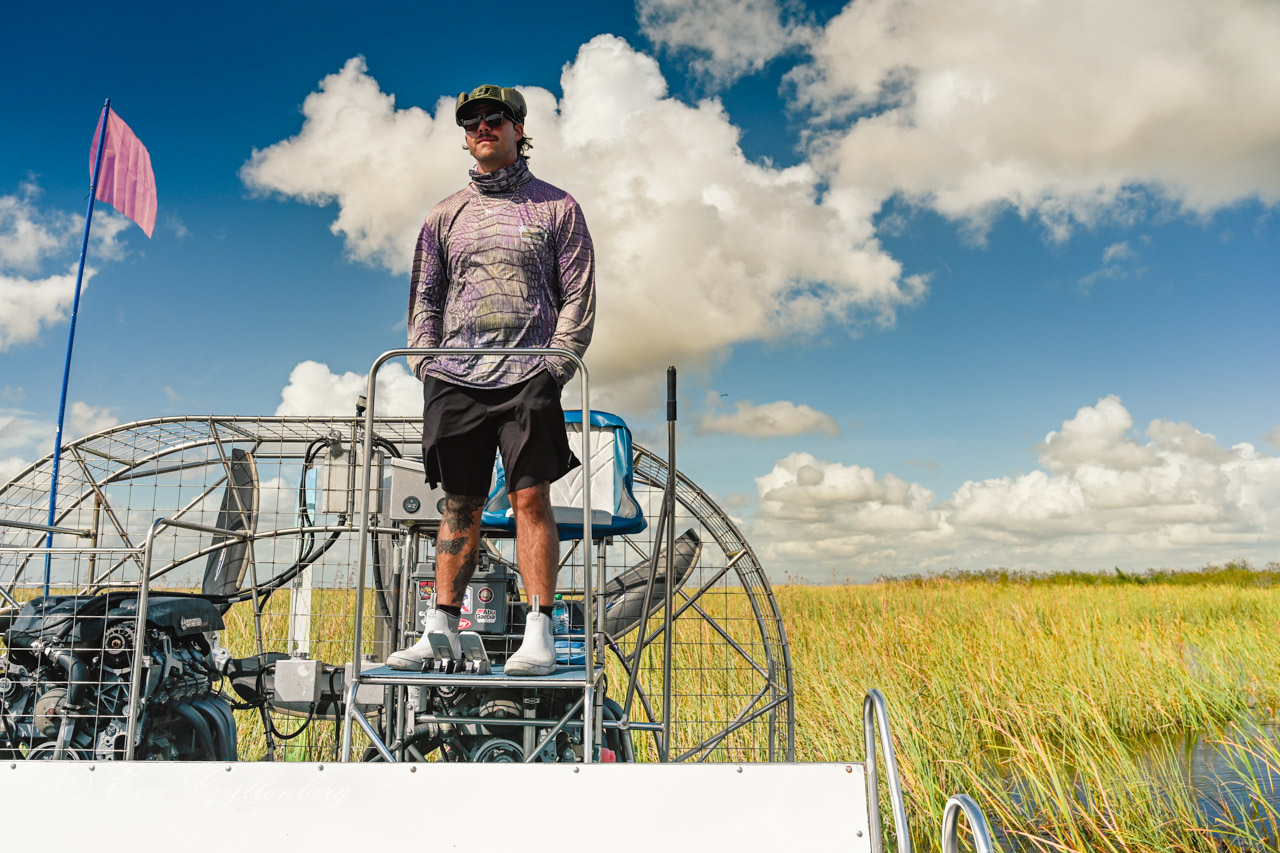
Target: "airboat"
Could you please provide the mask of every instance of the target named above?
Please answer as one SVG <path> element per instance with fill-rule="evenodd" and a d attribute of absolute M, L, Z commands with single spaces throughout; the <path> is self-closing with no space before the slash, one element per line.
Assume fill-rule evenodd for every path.
<path fill-rule="evenodd" d="M 464 655 L 453 660 L 446 642 L 423 672 L 397 672 L 379 663 L 420 636 L 422 615 L 434 592 L 434 542 L 443 496 L 423 482 L 419 419 L 378 415 L 376 374 L 392 358 L 438 351 L 401 349 L 379 355 L 350 416 L 214 416 L 158 418 L 117 426 L 62 445 L 54 522 L 46 524 L 55 455 L 40 460 L 0 487 L 0 806 L 10 816 L 51 809 L 76 817 L 57 834 L 62 841 L 100 841 L 104 824 L 141 807 L 157 832 L 130 832 L 148 850 L 220 807 L 233 804 L 241 820 L 304 842 L 368 841 L 371 824 L 386 840 L 432 838 L 438 846 L 493 844 L 492 806 L 514 796 L 542 822 L 512 817 L 508 824 L 530 850 L 561 849 L 567 841 L 546 829 L 569 813 L 581 816 L 571 843 L 615 850 L 648 850 L 656 836 L 610 828 L 620 809 L 641 811 L 678 841 L 749 850 L 790 846 L 879 852 L 884 844 L 879 787 L 884 783 L 898 852 L 913 848 L 883 697 L 872 689 L 864 700 L 864 760 L 837 764 L 795 764 L 795 688 L 784 620 L 764 569 L 733 519 L 675 465 L 675 373 L 668 371 L 666 456 L 636 444 L 622 417 L 590 409 L 587 367 L 567 350 L 512 350 L 564 355 L 579 364 L 581 409 L 566 412 L 566 429 L 582 466 L 551 487 L 561 539 L 555 674 L 541 678 L 508 678 L 501 665 L 518 644 L 526 615 L 500 461 L 484 514 L 482 555 L 463 604 Z M 989 827 L 973 799 L 957 794 L 943 812 L 942 847 L 954 851 L 963 815 L 979 850 L 994 850 Z"/>

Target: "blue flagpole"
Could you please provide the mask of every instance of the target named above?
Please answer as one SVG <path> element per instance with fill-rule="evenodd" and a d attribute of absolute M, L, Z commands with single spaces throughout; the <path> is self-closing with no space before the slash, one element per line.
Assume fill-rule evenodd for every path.
<path fill-rule="evenodd" d="M 105 146 L 105 139 L 110 113 L 110 98 L 104 104 L 97 146 L 97 153 L 93 170 L 75 290 L 70 320 L 70 326 L 61 392 L 51 478 L 48 523 L 49 528 L 55 526 L 57 487 L 60 464 L 65 407 L 79 301 L 99 172 Z M 47 553 L 45 559 L 43 582 L 43 595 L 48 596 L 50 592 L 51 570 L 51 555 Z M 52 548 L 54 533 L 49 531 L 46 540 L 46 548 Z"/>

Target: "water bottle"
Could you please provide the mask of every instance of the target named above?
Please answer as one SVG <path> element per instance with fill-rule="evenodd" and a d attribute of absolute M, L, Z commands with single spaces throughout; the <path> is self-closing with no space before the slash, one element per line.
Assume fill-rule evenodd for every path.
<path fill-rule="evenodd" d="M 561 596 L 557 594 L 552 616 L 553 640 L 558 664 L 564 665 L 581 665 L 583 658 L 583 643 L 575 642 L 570 636 L 570 608 L 568 602 L 564 601 Z"/>
<path fill-rule="evenodd" d="M 552 616 L 552 631 L 554 635 L 567 635 L 570 630 L 570 619 L 568 603 L 564 601 L 560 594 L 556 594 L 555 599 Z"/>

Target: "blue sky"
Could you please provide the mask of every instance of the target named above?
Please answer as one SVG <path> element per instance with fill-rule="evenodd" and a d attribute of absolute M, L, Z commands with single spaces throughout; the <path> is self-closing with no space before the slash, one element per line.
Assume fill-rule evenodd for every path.
<path fill-rule="evenodd" d="M 901 1 L 641 3 L 490 4 L 483 15 L 458 4 L 232 4 L 201 12 L 164 4 L 101 4 L 74 15 L 29 5 L 6 13 L 11 44 L 3 54 L 5 134 L 0 134 L 0 479 L 50 451 L 67 330 L 68 271 L 75 263 L 86 198 L 89 139 L 105 96 L 150 149 L 160 194 L 155 238 L 100 212 L 76 337 L 69 435 L 157 415 L 348 411 L 350 390 L 379 352 L 402 345 L 412 235 L 434 201 L 463 185 L 467 163 L 447 101 L 482 82 L 523 86 L 531 99 L 532 170 L 578 197 L 597 241 L 601 318 L 588 360 L 602 403 L 629 418 L 641 443 L 662 450 L 663 369 L 674 362 L 683 377 L 680 467 L 731 509 L 773 575 L 825 580 L 992 565 L 1097 570 L 1280 559 L 1280 397 L 1274 390 L 1280 183 L 1280 11 L 1271 3 L 1132 0 L 1103 4 L 1024 3 L 1013 16 L 992 0 L 964 0 L 931 10 Z M 403 374 L 389 376 L 388 405 L 411 412 L 415 388 Z"/>

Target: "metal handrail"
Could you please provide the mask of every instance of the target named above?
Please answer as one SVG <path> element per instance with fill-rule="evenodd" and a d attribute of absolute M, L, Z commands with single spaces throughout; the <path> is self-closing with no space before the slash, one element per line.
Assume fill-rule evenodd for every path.
<path fill-rule="evenodd" d="M 873 688 L 866 694 L 863 710 L 867 776 L 868 817 L 870 828 L 872 853 L 883 853 L 883 831 L 879 807 L 878 773 L 875 742 L 876 726 L 878 721 L 897 840 L 897 853 L 912 853 L 913 849 L 905 806 L 890 729 L 886 701 L 878 689 Z"/>
<path fill-rule="evenodd" d="M 941 831 L 941 844 L 943 853 L 958 853 L 958 818 L 963 811 L 973 836 L 975 849 L 980 853 L 996 853 L 997 848 L 993 841 L 991 829 L 982 810 L 972 798 L 965 794 L 956 794 L 948 800 L 945 807 Z"/>
<path fill-rule="evenodd" d="M 404 348 L 386 351 L 374 361 L 368 374 L 363 429 L 363 476 L 358 485 L 360 522 L 354 628 L 349 697 L 353 698 L 362 668 L 361 651 L 363 640 L 362 618 L 368 558 L 369 498 L 372 461 L 377 372 L 386 361 L 396 357 L 422 355 L 471 355 L 507 357 L 517 355 L 562 355 L 576 364 L 580 373 L 583 426 L 581 433 L 581 448 L 583 516 L 583 539 L 589 543 L 594 538 L 591 514 L 591 472 L 589 383 L 586 365 L 578 355 L 566 349 L 543 347 L 496 348 L 476 347 L 431 347 L 426 348 Z M 340 762 L 349 762 L 351 758 L 352 726 L 358 716 L 353 701 L 349 698 L 342 729 Z M 595 664 L 594 635 L 594 608 L 585 603 L 585 641 L 584 658 L 589 673 Z M 588 677 L 584 689 L 584 724 L 594 708 L 595 679 Z M 594 745 L 592 725 L 584 725 L 583 745 L 584 763 L 591 763 Z M 587 558 L 584 562 L 584 589 L 590 594 L 592 587 L 591 561 Z M 358 721 L 364 729 L 365 723 L 361 717 Z M 603 594 L 602 576 L 599 593 Z"/>

